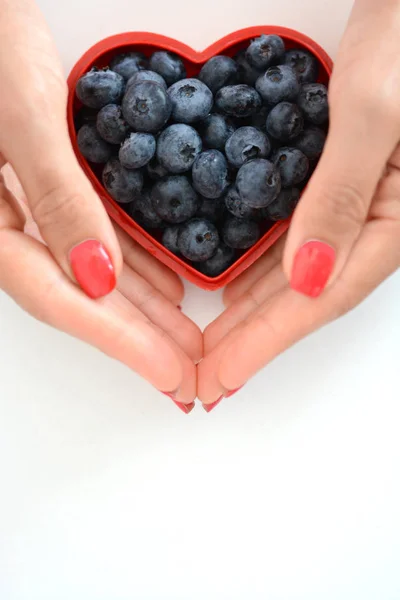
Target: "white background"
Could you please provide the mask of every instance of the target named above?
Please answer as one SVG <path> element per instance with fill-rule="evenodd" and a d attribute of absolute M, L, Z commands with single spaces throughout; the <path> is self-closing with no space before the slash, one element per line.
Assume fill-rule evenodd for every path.
<path fill-rule="evenodd" d="M 133 373 L 82 344 L 31 320 L 5 296 L 0 294 L 0 599 L 7 600 L 400 600 L 400 496 L 399 315 L 400 277 L 398 273 L 348 317 L 322 330 L 278 359 L 233 398 L 208 415 L 199 408 L 188 418 Z M 114 0 L 108 4 L 97 0 L 39 0 L 55 36 L 67 72 L 82 52 L 101 37 L 126 30 L 150 30 L 176 37 L 200 49 L 232 30 L 255 24 L 282 24 L 305 31 L 334 55 L 351 6 L 351 0 L 204 0 L 189 3 L 184 0 Z M 183 309 L 203 326 L 221 311 L 220 296 L 189 288 Z"/>

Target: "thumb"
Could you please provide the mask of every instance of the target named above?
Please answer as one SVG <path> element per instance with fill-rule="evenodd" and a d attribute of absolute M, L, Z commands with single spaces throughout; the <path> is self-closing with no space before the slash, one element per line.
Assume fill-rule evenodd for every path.
<path fill-rule="evenodd" d="M 331 105 L 330 130 L 325 148 L 319 164 L 297 207 L 290 228 L 284 255 L 283 268 L 294 290 L 311 297 L 319 297 L 328 283 L 333 281 L 343 268 L 366 220 L 375 191 L 387 163 L 400 137 L 399 120 L 392 110 L 385 110 L 383 104 L 368 97 L 360 98 L 360 94 L 343 96 Z"/>
<path fill-rule="evenodd" d="M 72 279 L 77 281 L 88 296 L 98 298 L 106 295 L 114 289 L 122 264 L 121 251 L 113 228 L 106 212 L 99 198 L 80 167 L 73 151 L 66 124 L 61 118 L 40 120 L 36 117 L 35 122 L 24 128 L 23 140 L 20 127 L 14 128 L 13 138 L 6 145 L 6 159 L 11 163 L 19 178 L 26 194 L 31 212 L 42 236 L 59 265 Z"/>
<path fill-rule="evenodd" d="M 0 62 L 0 78 L 2 82 L 2 93 L 0 97 L 0 151 L 6 161 L 10 162 L 18 176 L 26 194 L 31 211 L 42 236 L 56 260 L 69 277 L 77 281 L 90 297 L 96 298 L 106 295 L 113 289 L 122 266 L 122 258 L 116 236 L 102 203 L 82 171 L 74 154 L 69 137 L 66 119 L 67 89 L 54 43 L 42 16 L 35 3 L 25 0 L 13 0 L 7 3 L 0 20 L 0 54 L 8 57 Z"/>

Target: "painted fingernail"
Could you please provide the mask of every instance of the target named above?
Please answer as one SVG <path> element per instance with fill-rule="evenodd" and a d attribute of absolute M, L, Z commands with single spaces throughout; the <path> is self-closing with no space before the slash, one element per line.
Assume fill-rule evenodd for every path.
<path fill-rule="evenodd" d="M 208 413 L 212 411 L 215 407 L 219 405 L 219 403 L 223 400 L 224 396 L 221 396 L 218 400 L 213 403 L 209 404 L 203 404 L 203 406 L 204 410 Z"/>
<path fill-rule="evenodd" d="M 91 298 L 96 299 L 105 296 L 115 288 L 116 282 L 115 270 L 109 254 L 103 245 L 99 242 L 95 240 L 86 240 L 72 249 L 69 255 L 71 267 L 77 281 L 85 293 Z"/>
<path fill-rule="evenodd" d="M 335 260 L 336 256 L 335 251 L 330 245 L 322 242 L 313 240 L 306 243 L 298 250 L 294 260 L 290 285 L 292 289 L 304 295 L 314 298 L 319 297 L 325 288 L 334 268 Z"/>
<path fill-rule="evenodd" d="M 230 391 L 225 394 L 225 398 L 229 398 L 231 397 L 238 392 L 243 388 L 243 385 L 238 388 Z"/>
<path fill-rule="evenodd" d="M 184 404 L 180 402 L 175 399 L 175 393 L 167 392 L 162 392 L 165 396 L 169 397 L 175 404 L 176 406 L 186 414 L 188 414 L 193 410 L 195 406 L 195 402 L 188 404 Z"/>
<path fill-rule="evenodd" d="M 182 307 L 183 306 L 179 305 L 176 307 L 181 311 L 182 311 Z"/>

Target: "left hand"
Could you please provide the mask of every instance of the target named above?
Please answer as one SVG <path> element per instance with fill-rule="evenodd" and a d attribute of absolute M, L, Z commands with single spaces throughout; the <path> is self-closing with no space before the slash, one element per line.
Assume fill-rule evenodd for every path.
<path fill-rule="evenodd" d="M 90 299 L 62 270 L 41 238 L 38 227 L 32 217 L 26 197 L 12 169 L 7 165 L 0 172 L 0 287 L 33 317 L 97 348 L 112 358 L 120 361 L 146 379 L 157 389 L 170 397 L 186 413 L 193 409 L 196 395 L 196 363 L 202 357 L 202 336 L 197 326 L 180 311 L 179 305 L 183 297 L 183 287 L 178 277 L 135 242 L 116 225 L 115 228 L 124 259 L 116 290 L 102 299 Z"/>
<path fill-rule="evenodd" d="M 343 39 L 330 85 L 330 130 L 323 156 L 296 210 L 286 241 L 282 240 L 225 290 L 226 311 L 206 329 L 204 345 L 205 357 L 199 366 L 198 394 L 208 411 L 222 399 L 241 386 L 260 369 L 289 347 L 318 328 L 349 311 L 359 303 L 400 266 L 400 97 L 399 58 L 400 8 L 398 1 L 384 0 L 378 6 L 374 0 L 356 0 L 348 28 Z"/>

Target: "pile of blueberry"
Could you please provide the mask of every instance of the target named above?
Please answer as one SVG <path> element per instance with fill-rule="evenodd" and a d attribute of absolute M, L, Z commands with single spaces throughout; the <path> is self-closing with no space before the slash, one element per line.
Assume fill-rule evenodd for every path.
<path fill-rule="evenodd" d="M 211 58 L 201 69 L 197 77 L 187 78 L 184 64 L 179 56 L 163 51 L 154 52 L 149 59 L 139 52 L 124 53 L 113 58 L 107 69 L 94 68 L 79 79 L 76 89 L 77 96 L 83 105 L 76 122 L 79 149 L 89 162 L 103 166 L 102 179 L 107 191 L 139 225 L 160 239 L 167 249 L 189 262 L 204 274 L 214 278 L 225 271 L 243 251 L 253 246 L 274 222 L 290 217 L 324 147 L 328 122 L 328 96 L 326 86 L 318 82 L 319 64 L 315 57 L 304 49 L 286 49 L 283 39 L 275 35 L 261 35 L 234 58 L 222 55 Z"/>

